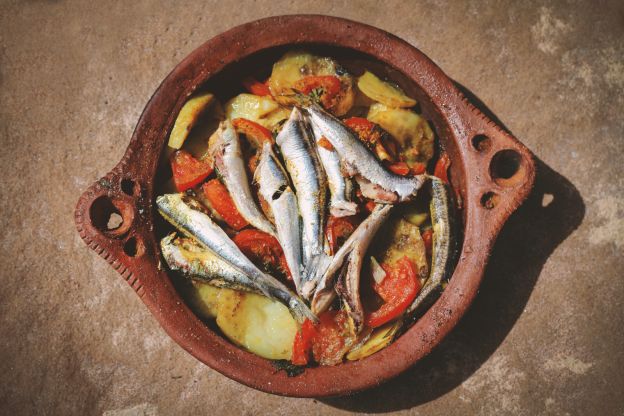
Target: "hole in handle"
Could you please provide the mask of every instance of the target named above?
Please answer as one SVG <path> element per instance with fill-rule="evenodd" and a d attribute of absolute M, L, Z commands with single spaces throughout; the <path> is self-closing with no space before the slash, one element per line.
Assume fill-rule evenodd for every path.
<path fill-rule="evenodd" d="M 495 183 L 501 186 L 514 186 L 521 183 L 524 179 L 526 174 L 526 169 L 525 162 L 521 155 L 516 150 L 506 149 L 496 153 L 491 160 L 489 170 L 490 176 Z"/>
<path fill-rule="evenodd" d="M 486 152 L 490 149 L 492 145 L 492 141 L 491 140 L 488 136 L 484 135 L 480 134 L 482 135 L 477 135 L 473 137 L 471 141 L 473 148 L 479 152 Z"/>
<path fill-rule="evenodd" d="M 126 255 L 130 257 L 138 257 L 142 255 L 145 251 L 145 247 L 142 241 L 135 236 L 132 236 L 125 241 L 123 246 L 123 250 Z"/>
<path fill-rule="evenodd" d="M 93 201 L 89 209 L 89 218 L 93 226 L 106 235 L 113 237 L 119 237 L 125 234 L 129 229 L 134 219 L 134 209 L 130 204 L 122 200 L 112 199 L 104 194 Z"/>

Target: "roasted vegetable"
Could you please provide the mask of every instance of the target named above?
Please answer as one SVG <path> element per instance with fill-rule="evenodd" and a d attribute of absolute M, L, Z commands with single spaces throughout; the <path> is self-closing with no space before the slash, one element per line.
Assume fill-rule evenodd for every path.
<path fill-rule="evenodd" d="M 443 181 L 443 182 L 448 184 L 448 170 L 451 163 L 447 153 L 442 153 L 436 164 L 434 171 L 434 175 Z"/>
<path fill-rule="evenodd" d="M 363 343 L 355 347 L 347 354 L 346 358 L 351 361 L 359 360 L 371 355 L 383 349 L 391 343 L 401 327 L 403 322 L 400 320 L 388 323 L 374 330 L 368 339 Z"/>
<path fill-rule="evenodd" d="M 294 340 L 292 355 L 292 363 L 296 365 L 307 365 L 310 359 L 314 338 L 317 333 L 314 323 L 308 320 L 307 320 L 301 325 L 301 329 L 297 333 Z"/>
<path fill-rule="evenodd" d="M 278 102 L 284 105 L 300 104 L 297 94 L 312 94 L 330 111 L 336 115 L 344 115 L 352 107 L 355 97 L 352 77 L 341 69 L 335 61 L 329 58 L 315 56 L 305 52 L 294 51 L 286 54 L 274 64 L 271 76 L 268 82 L 269 87 L 273 95 Z M 332 78 L 338 80 L 338 84 Z"/>
<path fill-rule="evenodd" d="M 236 118 L 232 120 L 232 124 L 237 132 L 244 134 L 250 144 L 251 144 L 257 149 L 261 149 L 264 143 L 267 142 L 273 144 L 274 141 L 270 130 L 255 122 L 244 118 Z"/>
<path fill-rule="evenodd" d="M 213 172 L 213 168 L 205 162 L 196 159 L 189 153 L 183 150 L 177 150 L 171 157 L 171 167 L 173 175 L 173 180 L 178 191 L 181 192 L 194 187 L 199 184 L 209 176 Z"/>
<path fill-rule="evenodd" d="M 269 96 L 261 96 L 243 93 L 233 98 L 226 103 L 225 109 L 226 117 L 231 120 L 239 118 L 250 120 L 259 124 L 268 129 L 273 129 L 279 122 L 288 118 L 290 111 L 282 107 Z"/>
<path fill-rule="evenodd" d="M 203 319 L 212 319 L 216 318 L 218 309 L 218 300 L 219 294 L 222 289 L 209 284 L 195 281 L 191 281 L 191 285 L 184 290 L 184 296 L 189 302 L 192 309 Z"/>
<path fill-rule="evenodd" d="M 356 338 L 351 329 L 348 320 L 346 312 L 342 311 L 328 311 L 319 316 L 319 323 L 316 327 L 316 333 L 313 338 L 312 347 L 313 356 L 316 362 L 322 365 L 333 365 L 342 362 L 344 356 L 354 343 Z"/>
<path fill-rule="evenodd" d="M 285 275 L 289 275 L 289 269 L 282 249 L 277 239 L 270 235 L 261 231 L 253 229 L 248 229 L 242 231 L 235 236 L 233 240 L 241 251 L 255 264 L 267 271 L 278 271 Z"/>
<path fill-rule="evenodd" d="M 422 280 L 428 276 L 428 264 L 425 247 L 418 226 L 411 223 L 399 216 L 390 219 L 386 225 L 386 231 L 382 233 L 374 248 L 374 253 L 379 262 L 394 267 L 405 255 L 414 264 L 418 277 Z"/>
<path fill-rule="evenodd" d="M 214 210 L 219 216 L 219 218 L 224 220 L 229 226 L 238 231 L 250 224 L 240 215 L 229 193 L 224 185 L 217 179 L 214 179 L 209 181 L 202 186 L 202 190 L 210 208 Z"/>
<path fill-rule="evenodd" d="M 298 328 L 297 324 L 285 306 L 280 303 L 254 293 L 245 293 L 222 288 L 218 296 L 217 319 L 217 324 L 226 336 L 235 343 L 260 356 L 269 359 L 291 359 L 293 341 Z"/>
<path fill-rule="evenodd" d="M 434 152 L 434 135 L 427 121 L 420 115 L 410 110 L 398 108 L 391 108 L 382 104 L 374 104 L 370 108 L 367 119 L 378 124 L 398 141 L 399 147 L 399 152 L 406 162 L 412 167 L 417 163 L 428 163 Z"/>
<path fill-rule="evenodd" d="M 357 216 L 336 217 L 330 216 L 326 226 L 326 236 L 329 246 L 330 255 L 335 254 L 346 239 L 350 236 L 361 221 Z"/>
<path fill-rule="evenodd" d="M 271 92 L 269 88 L 266 84 L 262 83 L 251 77 L 246 77 L 242 82 L 245 88 L 252 94 L 260 96 L 271 96 Z"/>
<path fill-rule="evenodd" d="M 197 122 L 203 112 L 207 109 L 214 99 L 213 95 L 208 93 L 204 93 L 191 98 L 184 104 L 177 117 L 173 128 L 169 137 L 168 146 L 175 149 L 180 149 L 192 128 Z"/>
<path fill-rule="evenodd" d="M 357 85 L 360 91 L 373 100 L 388 106 L 396 108 L 407 107 L 413 107 L 417 101 L 409 97 L 397 86 L 381 80 L 371 72 L 367 71 L 359 77 Z"/>

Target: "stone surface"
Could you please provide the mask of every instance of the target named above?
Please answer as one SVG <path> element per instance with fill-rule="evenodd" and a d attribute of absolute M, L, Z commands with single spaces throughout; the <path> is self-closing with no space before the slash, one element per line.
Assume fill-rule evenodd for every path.
<path fill-rule="evenodd" d="M 0 199 L 2 234 L 0 238 L 0 414 L 95 414 L 118 415 L 194 414 L 342 414 L 348 412 L 446 415 L 488 414 L 581 414 L 620 415 L 624 412 L 623 296 L 624 292 L 624 166 L 619 159 L 624 143 L 624 5 L 620 2 L 420 2 L 274 2 L 245 2 L 234 8 L 223 2 L 131 2 L 1 1 L 0 8 L 0 163 L 4 168 Z M 323 13 L 359 20 L 390 31 L 420 48 L 479 100 L 539 157 L 539 169 L 535 192 L 502 231 L 477 300 L 457 329 L 427 358 L 399 378 L 364 394 L 331 400 L 288 399 L 260 393 L 236 383 L 200 364 L 167 337 L 133 292 L 106 263 L 82 243 L 73 226 L 73 209 L 80 193 L 119 161 L 139 115 L 153 90 L 178 61 L 205 40 L 230 27 L 261 17 L 289 13 Z"/>

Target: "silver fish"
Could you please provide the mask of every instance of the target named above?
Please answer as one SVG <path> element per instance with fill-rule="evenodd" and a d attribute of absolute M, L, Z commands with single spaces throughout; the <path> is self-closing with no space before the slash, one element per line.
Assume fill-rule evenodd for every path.
<path fill-rule="evenodd" d="M 161 215 L 181 232 L 187 236 L 196 239 L 199 244 L 210 250 L 237 269 L 249 277 L 249 284 L 252 289 L 260 291 L 263 295 L 281 302 L 287 306 L 294 318 L 301 322 L 306 319 L 317 320 L 305 303 L 275 278 L 261 271 L 245 256 L 223 230 L 217 225 L 212 220 L 203 210 L 199 203 L 186 195 L 182 194 L 168 194 L 157 197 L 156 202 Z"/>
<path fill-rule="evenodd" d="M 289 118 L 276 138 L 277 143 L 284 158 L 287 170 L 291 176 L 296 192 L 299 209 L 302 220 L 302 242 L 304 273 L 303 279 L 306 283 L 302 292 L 305 298 L 311 293 L 323 267 L 330 261 L 324 250 L 324 226 L 327 182 L 325 174 L 321 166 L 304 118 L 300 110 L 294 107 Z"/>
<path fill-rule="evenodd" d="M 328 140 L 339 155 L 343 170 L 349 177 L 356 177 L 361 186 L 361 190 L 364 196 L 381 202 L 394 203 L 407 200 L 414 196 L 424 183 L 425 176 L 406 177 L 400 176 L 386 170 L 358 138 L 340 121 L 317 105 L 310 105 L 307 109 L 312 127 L 317 137 L 322 136 Z"/>
<path fill-rule="evenodd" d="M 252 226 L 273 236 L 278 237 L 275 228 L 262 213 L 255 202 L 250 186 L 244 164 L 239 138 L 230 121 L 226 120 L 221 123 L 216 133 L 211 136 L 209 146 L 209 153 L 217 170 L 230 194 L 237 209 L 240 213 Z"/>
<path fill-rule="evenodd" d="M 199 245 L 194 239 L 179 237 L 174 232 L 163 238 L 160 243 L 162 255 L 170 269 L 178 271 L 190 278 L 203 281 L 215 286 L 247 291 L 252 291 L 262 294 L 259 290 L 252 289 L 254 285 L 247 276 L 213 252 Z"/>
<path fill-rule="evenodd" d="M 292 277 L 298 292 L 300 293 L 302 264 L 301 243 L 301 227 L 296 196 L 289 185 L 288 177 L 273 151 L 271 144 L 265 143 L 262 149 L 258 165 L 254 175 L 254 181 L 259 184 L 259 193 L 267 202 L 275 219 L 275 223 L 279 242 L 282 247 Z"/>
<path fill-rule="evenodd" d="M 392 205 L 387 205 L 377 204 L 371 213 L 355 230 L 336 253 L 328 267 L 321 278 L 312 299 L 311 306 L 315 314 L 319 314 L 326 310 L 331 304 L 336 295 L 334 288 L 335 274 L 342 268 L 346 258 L 349 256 L 349 261 L 345 276 L 347 280 L 350 297 L 355 302 L 350 307 L 357 313 L 357 303 L 360 309 L 359 296 L 355 294 L 359 289 L 359 277 L 363 258 L 372 239 L 382 225 L 389 216 Z"/>
<path fill-rule="evenodd" d="M 456 252 L 457 238 L 455 234 L 455 223 L 454 206 L 443 181 L 433 176 L 428 176 L 431 183 L 431 196 L 430 209 L 433 234 L 431 269 L 430 274 L 418 295 L 405 313 L 413 314 L 417 309 L 422 310 L 430 305 L 442 291 L 444 282 L 451 274 Z"/>
<path fill-rule="evenodd" d="M 337 217 L 351 216 L 357 214 L 357 204 L 351 200 L 353 185 L 352 180 L 343 175 L 339 156 L 335 151 L 329 150 L 321 146 L 317 146 L 317 150 L 322 166 L 326 173 L 330 191 L 330 212 L 332 216 Z M 315 124 L 311 124 L 316 144 L 324 136 L 323 132 Z"/>

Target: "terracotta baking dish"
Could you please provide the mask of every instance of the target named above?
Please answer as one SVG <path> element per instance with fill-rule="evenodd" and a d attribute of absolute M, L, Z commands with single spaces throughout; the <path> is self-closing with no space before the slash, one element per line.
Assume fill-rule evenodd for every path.
<path fill-rule="evenodd" d="M 535 177 L 534 161 L 528 149 L 472 106 L 445 74 L 419 50 L 393 35 L 367 25 L 333 17 L 309 15 L 268 18 L 236 27 L 206 42 L 184 59 L 166 78 L 151 98 L 139 120 L 125 155 L 113 170 L 86 190 L 79 200 L 75 213 L 77 229 L 85 243 L 111 264 L 136 292 L 165 330 L 177 343 L 198 359 L 226 376 L 259 390 L 288 396 L 317 397 L 342 395 L 374 386 L 404 371 L 431 351 L 458 322 L 476 295 L 492 245 L 503 224 L 529 193 Z M 451 158 L 451 181 L 462 205 L 463 241 L 458 263 L 446 289 L 434 305 L 405 333 L 387 348 L 365 359 L 332 367 L 310 368 L 297 377 L 289 377 L 266 360 L 238 348 L 200 321 L 184 303 L 161 262 L 158 241 L 163 232 L 154 203 L 159 158 L 178 112 L 190 94 L 200 88 L 206 88 L 226 98 L 234 94 L 242 76 L 264 70 L 268 74 L 271 65 L 286 49 L 301 47 L 333 56 L 350 68 L 366 66 L 390 77 L 417 99 L 424 115 L 431 121 L 442 144 Z M 111 214 L 119 215 L 123 222 L 116 229 L 106 227 Z"/>

